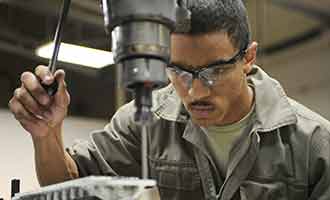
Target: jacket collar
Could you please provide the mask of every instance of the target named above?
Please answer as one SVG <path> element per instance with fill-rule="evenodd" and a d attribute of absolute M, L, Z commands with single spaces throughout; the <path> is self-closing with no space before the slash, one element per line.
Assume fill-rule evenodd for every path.
<path fill-rule="evenodd" d="M 272 78 L 267 74 L 260 68 L 258 66 L 254 66 L 252 71 L 248 76 L 248 81 L 254 85 L 255 91 L 255 97 L 256 105 L 255 109 L 256 115 L 256 123 L 253 129 L 257 129 L 261 132 L 266 132 L 274 130 L 287 125 L 294 124 L 298 121 L 295 113 L 292 107 L 289 102 L 289 98 L 288 98 L 279 82 Z"/>
<path fill-rule="evenodd" d="M 159 90 L 153 92 L 153 107 L 152 109 L 156 116 L 170 121 L 185 122 L 189 121 L 189 115 L 188 113 L 181 102 L 181 101 L 176 92 L 172 84 L 169 84 L 168 86 Z"/>
<path fill-rule="evenodd" d="M 254 66 L 251 72 L 248 76 L 248 81 L 255 87 L 255 97 L 256 105 L 255 109 L 256 115 L 256 124 L 254 125 L 254 129 L 258 129 L 259 132 L 268 132 L 286 125 L 293 124 L 297 122 L 296 116 L 283 89 L 279 83 L 268 75 L 260 68 L 258 66 Z M 175 90 L 171 83 L 170 85 L 153 93 L 154 104 L 153 111 L 159 117 L 170 121 L 185 122 L 189 119 L 189 115 L 175 91 Z"/>

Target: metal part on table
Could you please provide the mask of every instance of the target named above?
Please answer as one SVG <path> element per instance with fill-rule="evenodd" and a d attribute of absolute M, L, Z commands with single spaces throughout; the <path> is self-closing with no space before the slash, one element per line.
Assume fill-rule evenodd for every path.
<path fill-rule="evenodd" d="M 136 178 L 119 177 L 89 176 L 91 177 L 82 178 L 65 182 L 58 184 L 47 186 L 42 188 L 38 191 L 34 192 L 22 193 L 16 194 L 13 200 L 160 200 L 160 199 L 155 180 L 143 180 Z"/>

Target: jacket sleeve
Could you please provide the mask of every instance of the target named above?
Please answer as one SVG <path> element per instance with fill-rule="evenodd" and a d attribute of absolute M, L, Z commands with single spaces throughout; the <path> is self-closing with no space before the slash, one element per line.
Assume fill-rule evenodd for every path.
<path fill-rule="evenodd" d="M 92 175 L 126 176 L 136 177 L 140 177 L 140 132 L 137 126 L 135 126 L 133 122 L 134 106 L 132 102 L 125 105 L 116 112 L 111 121 L 103 130 L 93 132 L 91 135 L 90 141 L 78 142 L 70 148 L 66 149 L 77 164 L 79 171 L 79 176 L 82 177 Z"/>
<path fill-rule="evenodd" d="M 318 127 L 314 132 L 311 138 L 310 143 L 309 166 L 309 200 L 328 200 L 330 197 L 330 133 L 329 128 Z"/>

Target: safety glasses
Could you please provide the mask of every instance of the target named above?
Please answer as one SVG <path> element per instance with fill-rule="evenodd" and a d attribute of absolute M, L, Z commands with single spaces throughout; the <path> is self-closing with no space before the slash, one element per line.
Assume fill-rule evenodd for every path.
<path fill-rule="evenodd" d="M 183 83 L 186 87 L 190 88 L 194 79 L 200 79 L 205 86 L 210 87 L 214 86 L 220 83 L 228 72 L 230 72 L 236 66 L 235 63 L 243 57 L 246 53 L 246 49 L 240 51 L 230 59 L 226 61 L 224 60 L 218 60 L 212 63 L 207 65 L 208 66 L 199 67 L 198 70 L 194 70 L 186 69 L 184 66 L 170 63 L 167 67 L 166 70 L 169 77 L 175 78 Z"/>

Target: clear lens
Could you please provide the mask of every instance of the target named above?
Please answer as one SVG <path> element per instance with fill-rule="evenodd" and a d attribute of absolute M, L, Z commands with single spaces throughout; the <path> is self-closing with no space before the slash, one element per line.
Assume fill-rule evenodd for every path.
<path fill-rule="evenodd" d="M 171 78 L 175 78 L 178 81 L 182 82 L 186 87 L 190 87 L 191 83 L 192 83 L 193 75 L 190 73 L 176 68 L 168 67 L 166 69 L 167 73 Z"/>
<path fill-rule="evenodd" d="M 219 81 L 221 77 L 221 73 L 218 73 L 218 71 L 214 69 L 206 69 L 202 71 L 201 70 L 200 74 L 199 74 L 202 79 L 206 80 L 208 84 L 212 83 L 213 84 Z"/>
<path fill-rule="evenodd" d="M 200 72 L 199 75 L 202 79 L 206 80 L 209 85 L 215 85 L 219 83 L 226 75 L 229 71 L 235 67 L 235 64 L 226 64 L 228 65 L 223 65 L 206 69 Z"/>
<path fill-rule="evenodd" d="M 230 70 L 231 69 L 233 69 L 235 65 L 233 64 L 229 64 L 225 65 L 217 66 L 211 68 L 207 68 L 203 70 L 198 73 L 198 77 L 204 84 L 204 85 L 209 87 L 212 86 L 219 84 L 223 78 Z M 178 68 L 171 67 L 167 67 L 167 72 L 169 76 L 183 83 L 186 87 L 190 88 L 192 83 L 193 78 L 194 78 L 192 73 L 182 70 Z"/>
<path fill-rule="evenodd" d="M 188 86 L 190 86 L 192 82 L 193 76 L 191 73 L 187 72 L 182 72 L 179 76 L 182 81 Z"/>
<path fill-rule="evenodd" d="M 199 75 L 201 75 L 199 76 L 206 80 L 209 80 L 214 82 L 218 80 L 220 76 L 214 69 L 206 69 L 202 71 L 201 71 Z"/>

